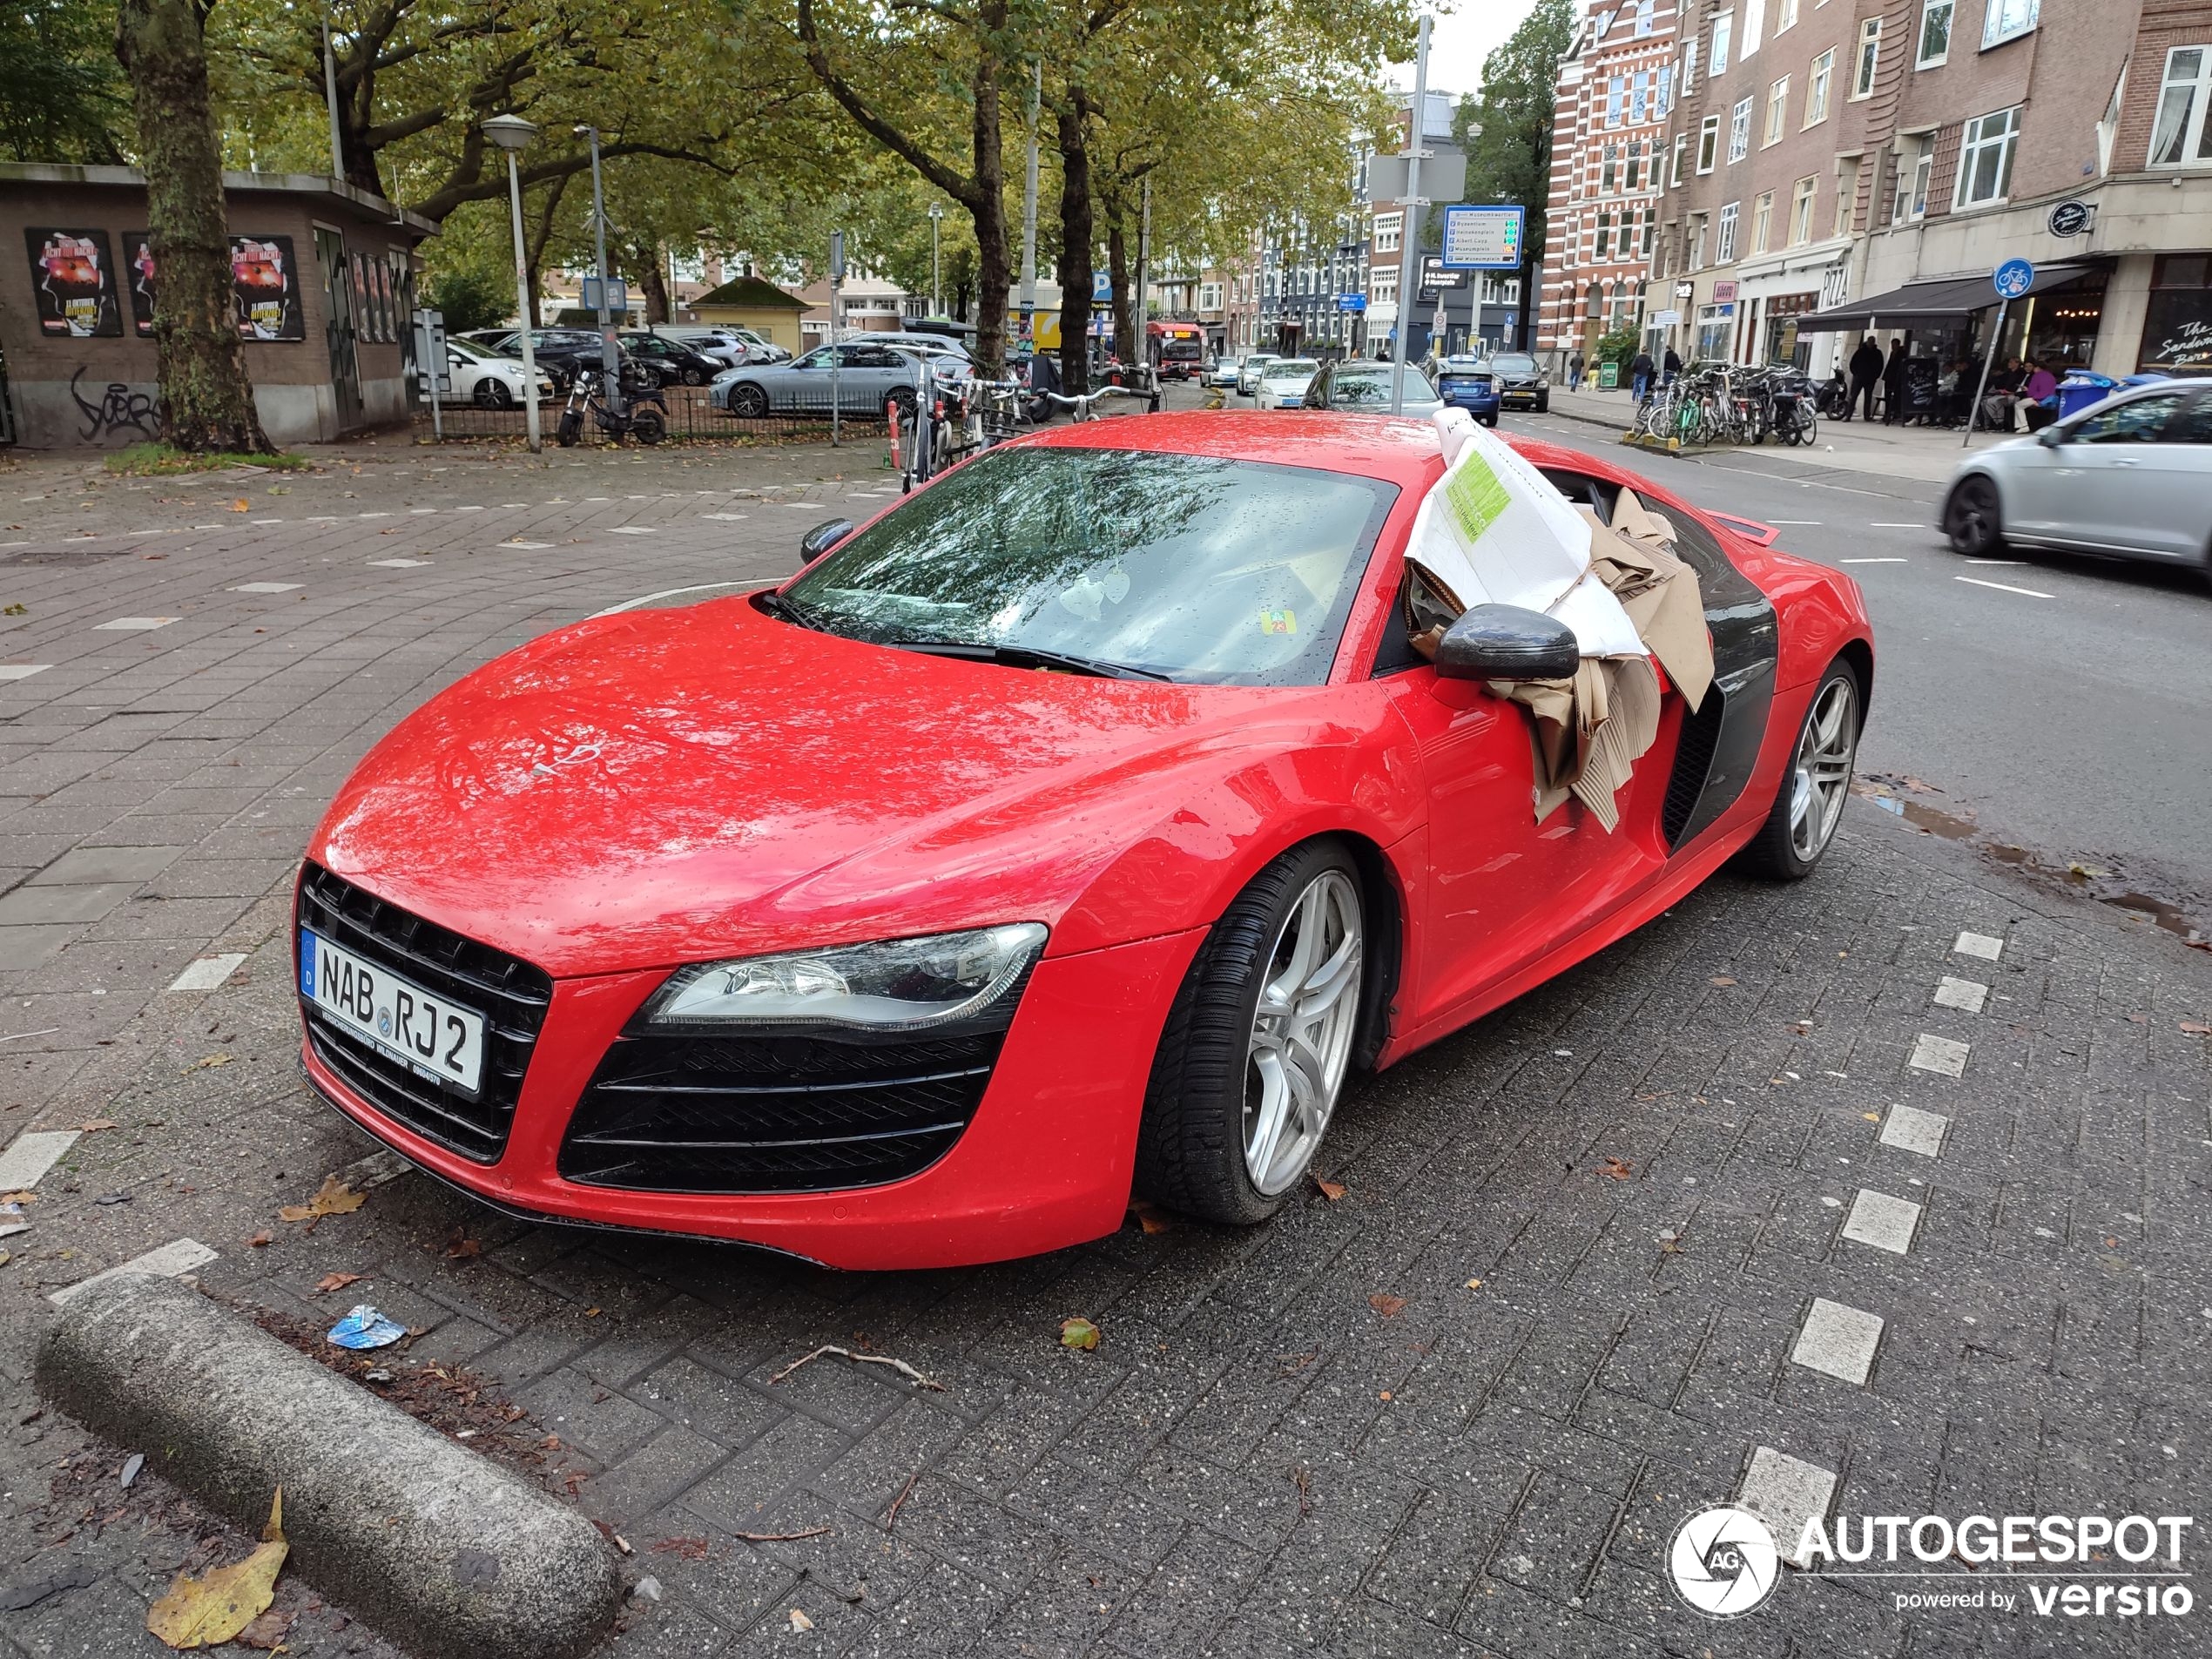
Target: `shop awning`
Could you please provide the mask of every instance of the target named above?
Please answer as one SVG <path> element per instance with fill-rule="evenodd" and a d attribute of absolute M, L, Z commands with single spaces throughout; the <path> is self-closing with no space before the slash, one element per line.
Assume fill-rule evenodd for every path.
<path fill-rule="evenodd" d="M 1919 282 L 1799 317 L 1797 326 L 1799 334 L 1881 327 L 1906 328 L 1960 324 L 1974 314 L 1999 304 L 1990 276 L 1947 278 Z M 2067 284 L 2087 273 L 2088 267 L 2079 265 L 2056 265 L 2039 269 L 2023 298 Z"/>

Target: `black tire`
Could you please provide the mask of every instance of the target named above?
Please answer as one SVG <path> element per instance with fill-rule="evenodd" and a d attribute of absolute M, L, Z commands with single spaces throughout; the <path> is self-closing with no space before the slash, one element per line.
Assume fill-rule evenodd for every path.
<path fill-rule="evenodd" d="M 1487 416 L 1480 417 L 1480 422 L 1484 426 L 1494 428 L 1497 427 L 1499 421 L 1499 416 L 1495 413 Z"/>
<path fill-rule="evenodd" d="M 1215 924 L 1186 974 L 1164 1023 L 1148 1084 L 1136 1157 L 1135 1185 L 1139 1194 L 1185 1213 L 1215 1222 L 1249 1225 L 1269 1218 L 1299 1190 L 1318 1142 L 1305 1149 L 1296 1170 L 1269 1193 L 1256 1184 L 1247 1163 L 1244 1136 L 1255 1022 L 1260 995 L 1278 946 L 1285 944 L 1293 910 L 1315 885 L 1333 875 L 1349 882 L 1364 948 L 1371 939 L 1357 867 L 1341 844 L 1320 839 L 1284 853 L 1253 879 Z M 1358 977 L 1343 995 L 1357 1008 L 1366 1007 L 1365 980 Z M 1352 1074 L 1347 1066 L 1328 1109 L 1339 1106 Z M 1351 1053 L 1359 1053 L 1356 1013 Z"/>
<path fill-rule="evenodd" d="M 1943 507 L 1943 526 L 1952 550 L 1967 557 L 1987 556 L 2003 550 L 2001 504 L 1994 482 L 1981 474 L 1969 474 L 1954 484 Z"/>
<path fill-rule="evenodd" d="M 658 444 L 664 439 L 667 430 L 665 416 L 657 406 L 648 404 L 637 407 L 631 411 L 631 431 L 639 443 L 648 445 Z"/>
<path fill-rule="evenodd" d="M 683 385 L 695 387 L 704 384 L 707 377 L 705 372 L 696 368 L 686 368 L 682 372 L 681 378 Z"/>
<path fill-rule="evenodd" d="M 504 381 L 488 376 L 478 381 L 474 395 L 475 401 L 479 407 L 492 410 L 507 410 L 516 407 L 516 400 Z"/>
<path fill-rule="evenodd" d="M 732 416 L 745 419 L 764 418 L 769 412 L 769 401 L 765 389 L 754 383 L 738 383 L 732 386 L 728 395 L 726 408 Z"/>
<path fill-rule="evenodd" d="M 1797 880 L 1810 875 L 1831 842 L 1850 790 L 1865 705 L 1864 690 L 1851 664 L 1839 658 L 1832 664 L 1814 691 L 1768 817 L 1756 838 L 1745 848 L 1739 861 L 1750 872 L 1780 880 Z M 1841 795 L 1815 835 L 1800 835 L 1797 811 L 1797 782 L 1811 734 L 1839 682 L 1848 700 L 1849 725 L 1841 780 Z"/>
<path fill-rule="evenodd" d="M 1535 406 L 1535 412 L 1539 414 L 1548 414 L 1548 394 L 1539 398 Z"/>
<path fill-rule="evenodd" d="M 580 412 L 570 410 L 562 413 L 556 429 L 556 440 L 562 447 L 575 447 L 580 441 L 583 427 L 583 419 Z"/>

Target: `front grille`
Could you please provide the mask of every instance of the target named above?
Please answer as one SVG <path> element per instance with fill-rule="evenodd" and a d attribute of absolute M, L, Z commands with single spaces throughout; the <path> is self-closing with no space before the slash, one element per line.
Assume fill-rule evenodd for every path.
<path fill-rule="evenodd" d="M 1725 698 L 1717 684 L 1710 685 L 1696 711 L 1684 712 L 1679 729 L 1676 754 L 1662 808 L 1662 829 L 1671 851 L 1679 842 L 1704 791 L 1721 729 Z"/>
<path fill-rule="evenodd" d="M 844 1032 L 751 1037 L 633 1029 L 613 1043 L 578 1103 L 560 1153 L 559 1172 L 565 1180 L 589 1185 L 661 1191 L 737 1193 L 817 1191 L 880 1184 L 920 1173 L 954 1146 L 982 1098 L 1004 1038 L 1003 1029 L 956 1035 L 877 1040 Z"/>
<path fill-rule="evenodd" d="M 550 1001 L 550 977 L 529 964 L 415 916 L 310 863 L 304 867 L 298 892 L 296 922 L 388 971 L 485 1016 L 487 1026 L 482 1083 L 475 1099 L 449 1084 L 430 1079 L 368 1044 L 302 998 L 309 1042 L 316 1056 L 363 1100 L 411 1130 L 476 1162 L 495 1163 L 504 1150 L 525 1069 Z"/>

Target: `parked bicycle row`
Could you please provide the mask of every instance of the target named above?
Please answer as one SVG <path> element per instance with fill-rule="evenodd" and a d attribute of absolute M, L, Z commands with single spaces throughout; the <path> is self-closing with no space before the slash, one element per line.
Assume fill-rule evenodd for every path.
<path fill-rule="evenodd" d="M 1820 414 L 1840 416 L 1842 409 L 1822 408 L 1823 395 L 1804 372 L 1788 366 L 1758 367 L 1710 364 L 1696 366 L 1649 393 L 1636 409 L 1629 434 L 1634 440 L 1674 448 L 1721 444 L 1757 446 L 1771 437 L 1786 445 L 1810 445 L 1817 442 Z"/>

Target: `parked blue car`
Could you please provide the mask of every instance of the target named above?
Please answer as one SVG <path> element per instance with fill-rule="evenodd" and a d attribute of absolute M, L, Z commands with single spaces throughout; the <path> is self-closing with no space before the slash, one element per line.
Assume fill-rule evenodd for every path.
<path fill-rule="evenodd" d="M 1440 366 L 1437 377 L 1439 394 L 1445 406 L 1465 409 L 1480 424 L 1495 427 L 1502 401 L 1499 387 L 1489 360 L 1469 354 L 1456 354 L 1445 358 Z"/>

